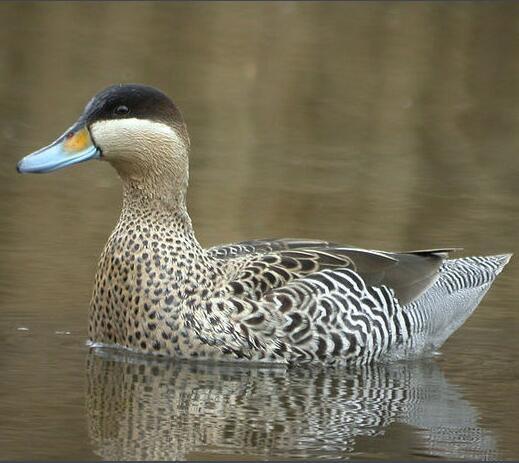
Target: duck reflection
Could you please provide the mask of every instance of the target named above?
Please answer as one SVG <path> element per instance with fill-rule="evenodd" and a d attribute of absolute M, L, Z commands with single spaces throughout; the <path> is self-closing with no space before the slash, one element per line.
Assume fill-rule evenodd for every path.
<path fill-rule="evenodd" d="M 432 361 L 379 365 L 353 370 L 314 368 L 298 368 L 292 369 L 176 362 L 121 355 L 110 351 L 92 350 L 87 357 L 88 390 L 87 395 L 88 428 L 96 453 L 106 460 L 155 460 L 225 458 L 284 458 L 305 457 L 318 458 L 377 457 L 389 447 L 383 436 L 392 428 L 392 439 L 405 439 L 409 446 L 409 454 L 423 454 L 455 458 L 496 459 L 494 437 L 478 426 L 478 416 L 475 410 L 443 376 L 437 364 Z"/>

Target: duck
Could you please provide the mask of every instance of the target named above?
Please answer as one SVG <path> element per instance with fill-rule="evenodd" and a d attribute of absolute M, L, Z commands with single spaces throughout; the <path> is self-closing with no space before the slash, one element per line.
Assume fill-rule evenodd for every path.
<path fill-rule="evenodd" d="M 107 162 L 116 170 L 122 182 L 123 199 L 120 217 L 101 254 L 98 264 L 89 312 L 88 341 L 90 346 L 124 349 L 133 353 L 212 361 L 235 361 L 292 365 L 311 364 L 348 366 L 409 359 L 434 354 L 474 311 L 510 258 L 511 254 L 449 258 L 452 249 L 434 249 L 398 252 L 364 249 L 316 239 L 258 239 L 203 248 L 197 241 L 186 205 L 189 173 L 190 138 L 182 113 L 169 97 L 158 89 L 143 84 L 116 84 L 102 90 L 90 100 L 77 121 L 51 144 L 21 159 L 16 166 L 19 173 L 46 173 L 92 160 Z"/>

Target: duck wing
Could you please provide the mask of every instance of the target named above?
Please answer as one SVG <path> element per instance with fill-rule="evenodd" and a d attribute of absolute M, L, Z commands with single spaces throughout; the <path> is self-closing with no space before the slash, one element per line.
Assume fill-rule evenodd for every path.
<path fill-rule="evenodd" d="M 399 253 L 390 253 L 389 255 L 398 260 L 398 263 L 387 270 L 379 281 L 374 281 L 368 269 L 365 281 L 369 286 L 385 286 L 393 290 L 397 299 L 401 305 L 405 305 L 416 299 L 434 284 L 439 277 L 439 271 L 450 252 L 454 252 L 460 250 L 459 248 L 449 248 L 447 249 L 438 249 L 411 251 Z M 362 268 L 360 274 L 363 278 Z"/>
<path fill-rule="evenodd" d="M 332 246 L 339 246 L 338 244 L 320 240 L 286 238 L 284 239 L 274 239 L 248 240 L 235 243 L 229 243 L 212 247 L 207 250 L 211 256 L 222 259 L 226 259 L 253 254 L 259 253 L 263 254 L 275 251 L 306 248 L 326 248 Z"/>
<path fill-rule="evenodd" d="M 360 272 L 347 267 L 320 270 L 292 280 L 282 286 L 269 290 L 257 299 L 243 295 L 226 295 L 214 306 L 226 313 L 224 326 L 210 325 L 203 333 L 213 345 L 219 345 L 223 352 L 252 360 L 297 363 L 310 361 L 368 363 L 387 354 L 396 359 L 437 348 L 471 313 L 509 259 L 511 255 L 450 259 L 443 263 L 438 278 L 434 269 L 446 256 L 447 250 L 429 250 L 404 253 L 392 253 L 399 263 L 389 267 L 384 281 L 396 287 L 405 276 L 420 274 L 426 276 L 411 279 L 423 287 L 422 280 L 428 280 L 430 272 L 434 274 L 433 293 L 403 307 L 393 289 L 385 284 L 370 286 Z M 424 265 L 419 258 L 429 259 L 429 271 L 416 272 L 416 266 Z"/>
<path fill-rule="evenodd" d="M 324 270 L 334 270 L 348 268 L 360 276 L 367 286 L 385 286 L 393 290 L 401 305 L 405 305 L 418 297 L 437 280 L 439 269 L 450 251 L 457 249 L 436 249 L 394 253 L 342 246 L 325 241 L 289 239 L 281 240 L 260 240 L 248 241 L 216 247 L 209 250 L 212 255 L 228 262 L 233 269 L 232 276 L 226 288 L 231 295 L 250 297 L 258 301 L 270 291 L 284 286 L 294 280 L 305 277 Z"/>

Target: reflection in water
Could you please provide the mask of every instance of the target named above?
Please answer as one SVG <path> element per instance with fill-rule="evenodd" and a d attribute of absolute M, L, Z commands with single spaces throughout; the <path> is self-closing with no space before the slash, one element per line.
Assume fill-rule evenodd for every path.
<path fill-rule="evenodd" d="M 202 458 L 207 454 L 226 456 L 234 455 L 274 458 L 289 454 L 293 457 L 336 458 L 364 455 L 381 445 L 380 437 L 386 433 L 390 425 L 399 423 L 419 428 L 418 452 L 452 458 L 490 459 L 495 457 L 495 440 L 491 434 L 477 426 L 478 416 L 475 410 L 445 378 L 435 362 L 405 363 L 379 365 L 348 371 L 340 369 L 304 368 L 290 369 L 170 362 L 91 350 L 87 362 L 88 384 L 87 403 L 89 432 L 97 453 L 106 460 L 141 459 L 145 460 Z"/>

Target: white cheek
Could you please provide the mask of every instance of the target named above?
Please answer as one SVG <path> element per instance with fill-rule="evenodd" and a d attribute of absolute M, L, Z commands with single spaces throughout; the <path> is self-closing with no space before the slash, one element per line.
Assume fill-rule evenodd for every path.
<path fill-rule="evenodd" d="M 95 122 L 90 127 L 91 133 L 94 141 L 98 147 L 102 149 L 103 154 L 107 159 L 114 158 L 122 158 L 137 154 L 146 154 L 161 147 L 175 145 L 179 147 L 185 147 L 183 142 L 174 129 L 165 124 L 143 119 L 129 118 L 131 119 L 119 119 Z"/>

